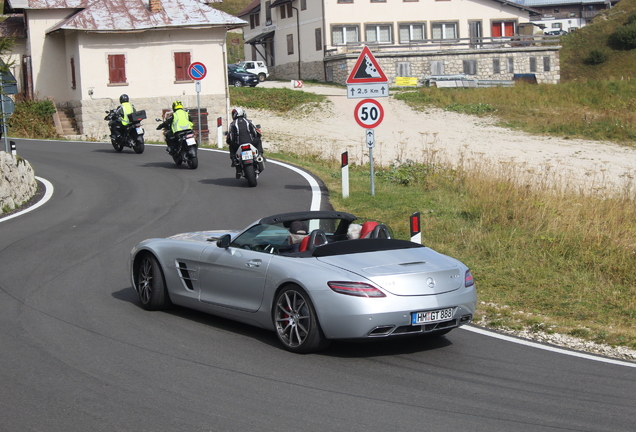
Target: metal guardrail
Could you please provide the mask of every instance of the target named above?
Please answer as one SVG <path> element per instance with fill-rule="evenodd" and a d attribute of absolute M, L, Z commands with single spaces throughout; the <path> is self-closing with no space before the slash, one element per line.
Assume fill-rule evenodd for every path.
<path fill-rule="evenodd" d="M 526 47 L 559 46 L 561 36 L 557 35 L 514 35 L 516 36 L 504 37 L 464 38 L 444 40 L 424 40 L 407 44 L 394 44 L 366 43 L 360 42 L 337 46 L 330 46 L 324 51 L 327 57 L 340 54 L 360 53 L 364 46 L 368 46 L 374 53 L 391 52 L 420 52 L 441 51 L 464 50 L 474 50 L 515 47 Z"/>
<path fill-rule="evenodd" d="M 424 86 L 435 86 L 441 88 L 479 88 L 503 86 L 504 87 L 510 87 L 514 86 L 514 80 L 508 80 L 476 79 L 464 74 L 457 74 L 455 75 L 427 75 L 422 78 Z"/>

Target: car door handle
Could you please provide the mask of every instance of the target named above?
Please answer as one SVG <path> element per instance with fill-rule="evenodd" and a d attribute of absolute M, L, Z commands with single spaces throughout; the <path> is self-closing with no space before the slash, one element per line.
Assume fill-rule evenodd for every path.
<path fill-rule="evenodd" d="M 244 264 L 248 267 L 259 267 L 262 263 L 263 262 L 259 259 L 257 260 L 251 260 L 245 263 L 247 264 Z"/>

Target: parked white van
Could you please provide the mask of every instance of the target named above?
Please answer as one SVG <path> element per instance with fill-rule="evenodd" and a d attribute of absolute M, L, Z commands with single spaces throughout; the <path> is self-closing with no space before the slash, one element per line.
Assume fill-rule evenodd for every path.
<path fill-rule="evenodd" d="M 269 75 L 267 65 L 263 61 L 242 61 L 237 64 L 241 67 L 254 74 L 258 75 L 259 81 L 264 82 Z"/>

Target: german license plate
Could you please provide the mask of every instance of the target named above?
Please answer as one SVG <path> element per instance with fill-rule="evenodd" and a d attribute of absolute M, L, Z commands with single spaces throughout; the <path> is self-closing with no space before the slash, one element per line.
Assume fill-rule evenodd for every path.
<path fill-rule="evenodd" d="M 196 143 L 196 139 L 194 138 L 187 138 L 186 140 L 186 144 L 189 146 L 197 144 Z"/>
<path fill-rule="evenodd" d="M 144 129 L 141 127 L 137 127 L 136 130 L 137 134 L 140 135 L 144 134 Z"/>
<path fill-rule="evenodd" d="M 242 160 L 252 160 L 253 158 L 253 154 L 251 150 L 249 151 L 243 151 L 242 154 Z"/>
<path fill-rule="evenodd" d="M 412 313 L 412 325 L 416 325 L 428 323 L 448 320 L 452 319 L 453 315 L 453 308 L 446 308 L 448 309 L 435 310 L 431 311 L 415 312 Z"/>

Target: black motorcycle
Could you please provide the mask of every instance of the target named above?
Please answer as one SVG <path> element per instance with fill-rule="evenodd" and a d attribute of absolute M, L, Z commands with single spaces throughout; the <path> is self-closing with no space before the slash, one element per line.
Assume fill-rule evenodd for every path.
<path fill-rule="evenodd" d="M 175 146 L 167 146 L 173 150 L 170 154 L 174 160 L 175 164 L 180 165 L 185 162 L 190 169 L 196 169 L 198 166 L 198 144 L 193 131 L 194 130 L 188 129 L 174 133 L 173 138 L 173 142 L 178 144 Z M 166 134 L 170 128 L 170 121 L 165 121 L 156 128 L 159 129 L 164 129 L 164 137 L 167 144 L 168 142 Z M 160 123 L 162 119 L 155 119 Z"/>
<path fill-rule="evenodd" d="M 237 179 L 243 177 L 247 180 L 249 188 L 257 186 L 257 180 L 259 176 L 264 170 L 264 165 L 265 159 L 256 146 L 251 144 L 243 144 L 239 146 L 235 157 L 241 169 L 241 172 L 236 174 Z M 257 140 L 261 140 L 260 125 L 256 125 L 257 133 L 258 133 Z"/>
<path fill-rule="evenodd" d="M 111 133 L 116 130 L 120 130 L 120 134 L 111 135 L 111 143 L 113 147 L 117 152 L 121 152 L 125 146 L 133 149 L 135 153 L 139 154 L 143 153 L 145 148 L 144 137 L 144 130 L 140 122 L 146 118 L 146 114 L 144 110 L 140 111 L 136 111 L 129 115 L 129 123 L 125 126 L 121 125 L 119 116 L 114 108 L 113 110 L 107 111 L 104 120 L 108 120 Z"/>

